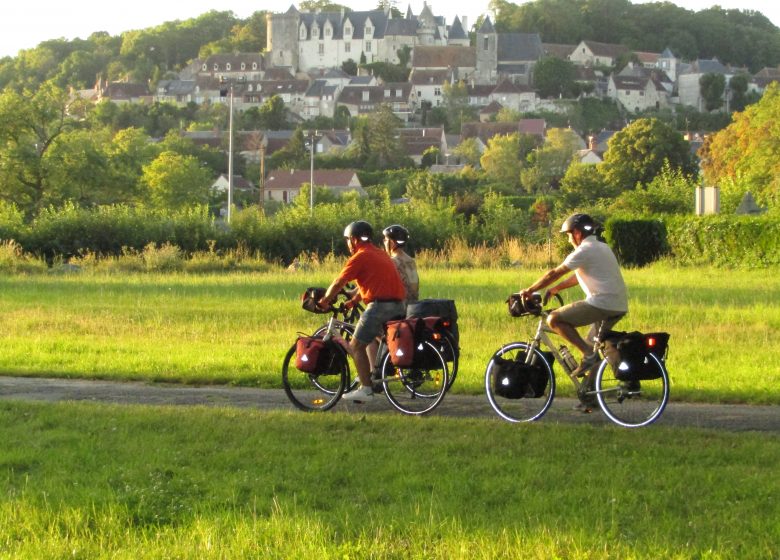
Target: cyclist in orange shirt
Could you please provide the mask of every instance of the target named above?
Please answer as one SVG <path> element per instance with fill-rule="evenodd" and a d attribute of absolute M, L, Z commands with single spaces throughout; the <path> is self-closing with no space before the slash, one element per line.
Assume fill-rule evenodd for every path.
<path fill-rule="evenodd" d="M 350 342 L 353 357 L 361 385 L 357 389 L 346 394 L 343 398 L 349 401 L 365 401 L 373 398 L 370 364 L 367 348 L 381 334 L 385 322 L 405 316 L 404 300 L 406 296 L 404 285 L 394 263 L 386 252 L 371 243 L 373 230 L 370 224 L 364 221 L 357 221 L 349 224 L 344 231 L 344 236 L 351 255 L 339 276 L 335 279 L 319 302 L 320 307 L 329 307 L 343 287 L 354 281 L 357 285 L 357 293 L 351 302 L 363 301 L 366 305 Z"/>

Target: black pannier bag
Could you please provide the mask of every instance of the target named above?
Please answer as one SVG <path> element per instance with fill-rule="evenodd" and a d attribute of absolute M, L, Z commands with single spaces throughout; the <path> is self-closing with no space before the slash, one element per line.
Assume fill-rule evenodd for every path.
<path fill-rule="evenodd" d="M 443 326 L 451 331 L 457 347 L 459 343 L 459 333 L 457 323 L 458 316 L 454 300 L 446 299 L 424 299 L 416 302 L 412 303 L 407 306 L 407 318 L 411 318 L 416 317 L 420 318 L 433 317 L 441 317 Z"/>
<path fill-rule="evenodd" d="M 495 388 L 495 393 L 499 396 L 509 399 L 530 398 L 538 398 L 544 395 L 549 378 L 545 367 L 535 354 L 531 364 L 525 364 L 525 352 L 519 352 L 514 360 L 509 360 L 499 357 L 495 357 L 491 371 Z"/>
<path fill-rule="evenodd" d="M 608 334 L 604 342 L 604 351 L 605 357 L 612 368 L 616 379 L 623 381 L 652 380 L 662 376 L 656 362 L 648 355 L 652 354 L 662 362 L 665 361 L 668 346 L 669 334 L 661 332 L 651 333 L 641 333 L 637 331 L 631 332 L 613 332 Z"/>

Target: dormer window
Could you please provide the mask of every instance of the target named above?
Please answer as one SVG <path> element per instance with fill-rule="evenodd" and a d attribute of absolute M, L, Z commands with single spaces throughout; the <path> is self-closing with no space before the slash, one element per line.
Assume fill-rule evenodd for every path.
<path fill-rule="evenodd" d="M 330 27 L 326 27 L 325 30 L 325 35 L 326 37 L 330 37 L 331 35 L 331 29 Z"/>
<path fill-rule="evenodd" d="M 372 28 L 370 26 L 366 26 L 365 29 L 365 34 L 367 35 L 371 35 L 372 31 Z"/>
<path fill-rule="evenodd" d="M 344 31 L 345 35 L 351 35 L 352 33 L 352 29 L 349 25 L 345 26 Z"/>
<path fill-rule="evenodd" d="M 312 36 L 315 38 L 317 38 L 319 34 L 319 31 L 317 26 L 314 26 L 312 30 Z"/>
<path fill-rule="evenodd" d="M 230 63 L 226 63 L 226 71 L 230 71 L 231 69 L 231 65 Z"/>
<path fill-rule="evenodd" d="M 240 66 L 242 71 L 246 69 L 246 65 L 243 61 Z"/>
<path fill-rule="evenodd" d="M 301 39 L 305 39 L 306 37 L 306 30 L 305 25 L 302 24 L 300 28 L 300 34 L 299 32 L 300 38 Z"/>
<path fill-rule="evenodd" d="M 213 66 L 213 70 L 216 71 L 220 70 L 219 69 L 219 66 L 216 62 Z"/>
<path fill-rule="evenodd" d="M 257 62 L 253 62 L 252 65 L 252 70 L 257 70 Z"/>
<path fill-rule="evenodd" d="M 207 65 L 205 62 L 202 66 L 202 71 L 207 71 Z"/>

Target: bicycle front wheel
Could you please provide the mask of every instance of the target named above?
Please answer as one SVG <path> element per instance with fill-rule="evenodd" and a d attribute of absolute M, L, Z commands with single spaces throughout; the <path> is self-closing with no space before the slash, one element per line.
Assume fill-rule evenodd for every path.
<path fill-rule="evenodd" d="M 662 362 L 651 353 L 647 358 L 651 360 L 657 370 L 657 377 L 653 379 L 645 379 L 633 381 L 622 381 L 616 378 L 612 368 L 605 359 L 597 372 L 595 383 L 597 400 L 601 408 L 610 420 L 621 426 L 632 428 L 649 425 L 659 418 L 668 403 L 670 393 L 668 372 Z"/>
<path fill-rule="evenodd" d="M 496 359 L 519 361 L 524 361 L 530 349 L 529 344 L 522 342 L 514 342 L 501 347 L 495 352 L 488 363 L 485 374 L 485 387 L 488 400 L 491 406 L 500 417 L 511 422 L 528 422 L 537 420 L 545 414 L 551 405 L 554 397 L 555 389 L 555 378 L 551 366 L 546 360 L 542 352 L 536 348 L 532 349 L 534 363 L 541 366 L 541 373 L 548 378 L 539 380 L 539 390 L 527 393 L 540 396 L 518 396 L 514 394 L 508 396 L 505 388 L 501 386 L 502 381 L 497 374 Z M 543 390 L 540 388 L 546 380 Z"/>
<path fill-rule="evenodd" d="M 295 364 L 296 350 L 296 344 L 293 344 L 284 359 L 282 369 L 282 379 L 284 391 L 293 405 L 304 411 L 324 411 L 333 407 L 341 397 L 347 387 L 349 378 L 349 362 L 346 354 L 341 348 L 335 347 L 336 356 L 327 373 L 317 374 L 303 372 L 297 369 Z"/>
<path fill-rule="evenodd" d="M 435 345 L 425 341 L 425 363 L 420 367 L 401 368 L 393 365 L 389 353 L 385 353 L 382 359 L 380 381 L 386 397 L 393 407 L 406 414 L 415 415 L 420 415 L 428 413 L 435 409 L 442 401 L 446 393 L 449 377 L 447 363 Z"/>

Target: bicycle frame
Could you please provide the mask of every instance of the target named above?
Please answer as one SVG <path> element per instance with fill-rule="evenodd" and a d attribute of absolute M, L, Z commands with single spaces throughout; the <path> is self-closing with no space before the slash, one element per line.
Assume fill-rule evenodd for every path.
<path fill-rule="evenodd" d="M 548 333 L 555 333 L 546 323 L 545 319 L 548 313 L 543 311 L 536 332 L 532 340 L 528 343 L 531 348 L 540 349 L 542 345 L 552 353 L 556 360 L 564 370 L 574 385 L 576 390 L 579 392 L 583 384 L 573 373 L 571 369 L 561 355 Z M 526 363 L 530 364 L 533 358 L 533 354 L 529 352 L 526 357 Z M 598 342 L 594 345 L 594 349 L 598 349 Z"/>

